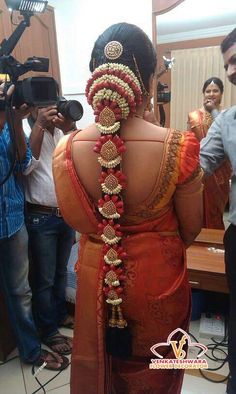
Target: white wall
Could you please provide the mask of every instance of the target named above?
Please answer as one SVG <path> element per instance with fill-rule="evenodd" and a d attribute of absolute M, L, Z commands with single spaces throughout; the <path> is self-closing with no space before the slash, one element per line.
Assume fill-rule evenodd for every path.
<path fill-rule="evenodd" d="M 49 0 L 49 4 L 55 8 L 56 25 L 62 85 L 62 90 L 67 99 L 72 98 L 79 100 L 84 108 L 84 117 L 76 124 L 80 129 L 93 121 L 92 109 L 88 106 L 84 94 L 86 83 L 90 75 L 89 68 L 90 55 L 95 41 L 99 35 L 109 26 L 114 23 L 121 22 L 127 22 L 136 24 L 144 30 L 148 34 L 151 39 L 152 35 L 152 0 L 119 0 L 115 1 L 109 0 Z"/>

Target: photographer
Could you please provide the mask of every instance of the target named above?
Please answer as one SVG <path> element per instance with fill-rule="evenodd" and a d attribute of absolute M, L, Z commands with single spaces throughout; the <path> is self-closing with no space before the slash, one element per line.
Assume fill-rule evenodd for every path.
<path fill-rule="evenodd" d="M 7 119 L 5 109 L 4 84 L 1 83 L 0 88 L 0 160 L 0 167 L 1 171 L 0 176 L 0 280 L 6 303 L 10 320 L 15 333 L 16 340 L 21 360 L 25 362 L 40 365 L 46 362 L 46 368 L 54 370 L 60 370 L 66 368 L 69 364 L 68 359 L 41 349 L 41 345 L 33 318 L 31 306 L 31 298 L 32 294 L 28 281 L 28 271 L 29 267 L 28 254 L 28 236 L 24 222 L 24 195 L 20 176 L 22 172 L 25 173 L 33 165 L 32 154 L 25 138 L 22 126 L 22 118 L 28 114 L 29 110 L 25 104 L 21 106 L 19 110 L 13 110 L 13 116 Z M 7 95 L 8 100 L 15 89 L 12 85 L 8 90 Z M 8 119 L 11 124 L 12 133 L 10 133 Z M 17 154 L 15 158 L 15 151 Z"/>
<path fill-rule="evenodd" d="M 14 127 L 17 133 L 17 137 L 18 137 L 15 142 L 16 144 L 16 149 L 18 153 L 18 157 L 20 162 L 22 162 L 26 159 L 27 147 L 27 146 L 24 133 L 22 126 L 22 119 L 28 115 L 29 113 L 29 109 L 26 104 L 23 104 L 20 109 L 19 111 L 15 110 L 14 114 L 14 118 L 12 119 Z M 6 123 L 5 102 L 4 93 L 4 87 L 5 85 L 1 79 L 0 80 L 0 123 L 1 133 L 3 132 L 4 126 Z M 13 85 L 8 89 L 7 93 L 8 99 L 11 96 L 14 90 L 14 86 Z M 6 127 L 7 129 L 7 124 Z"/>
<path fill-rule="evenodd" d="M 58 330 L 58 326 L 73 328 L 73 318 L 67 314 L 65 295 L 66 277 L 66 270 L 71 248 L 75 239 L 75 232 L 66 224 L 59 211 L 54 186 L 52 171 L 52 158 L 55 147 L 64 134 L 75 128 L 75 124 L 70 120 L 59 114 L 56 106 L 49 106 L 42 108 L 34 107 L 28 120 L 32 130 L 29 138 L 30 144 L 36 163 L 25 179 L 26 211 L 26 223 L 29 236 L 29 248 L 32 261 L 32 276 L 33 308 L 37 326 L 40 331 L 43 343 L 59 354 L 70 354 L 72 346 L 71 338 L 61 335 Z"/>

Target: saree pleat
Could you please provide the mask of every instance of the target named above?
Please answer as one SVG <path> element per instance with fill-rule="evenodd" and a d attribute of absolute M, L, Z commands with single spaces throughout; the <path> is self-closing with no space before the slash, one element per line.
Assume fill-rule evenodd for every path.
<path fill-rule="evenodd" d="M 81 238 L 79 259 L 81 262 L 77 267 L 77 274 L 79 278 L 79 282 L 76 298 L 76 302 L 75 321 L 81 323 L 75 325 L 72 360 L 71 377 L 72 387 L 71 392 L 80 393 L 93 393 L 102 394 L 106 392 L 105 385 L 109 384 L 109 361 L 104 355 L 104 322 L 106 321 L 104 311 L 102 286 L 102 282 L 100 269 L 101 245 L 95 241 L 91 241 L 86 235 Z"/>

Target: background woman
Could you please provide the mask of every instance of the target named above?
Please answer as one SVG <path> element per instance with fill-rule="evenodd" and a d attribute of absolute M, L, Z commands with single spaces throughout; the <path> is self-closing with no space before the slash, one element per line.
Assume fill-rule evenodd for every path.
<path fill-rule="evenodd" d="M 188 329 L 191 305 L 186 266 L 185 251 L 200 231 L 202 222 L 201 173 L 199 165 L 199 143 L 192 133 L 184 133 L 159 127 L 143 119 L 145 111 L 149 104 L 156 65 L 156 55 L 151 42 L 145 33 L 134 25 L 122 23 L 111 26 L 97 39 L 92 54 L 90 65 L 92 75 L 86 87 L 87 100 L 94 110 L 95 123 L 59 143 L 54 156 L 54 174 L 59 205 L 67 222 L 82 234 L 77 269 L 79 284 L 77 294 L 72 364 L 71 392 L 87 394 L 134 393 L 177 394 L 181 392 L 183 373 L 179 370 L 149 370 L 150 360 L 153 356 L 150 347 L 166 340 L 169 334 L 177 328 Z M 171 347 L 167 346 L 161 349 L 164 358 L 175 358 Z M 183 334 L 179 330 L 174 337 L 178 342 Z"/>
<path fill-rule="evenodd" d="M 213 175 L 207 178 L 204 182 L 204 189 L 203 193 L 204 205 L 204 220 L 203 227 L 207 228 L 224 229 L 223 215 L 229 196 L 229 180 L 231 176 L 231 167 L 228 161 L 225 161 L 216 171 Z M 223 83 L 218 77 L 212 77 L 205 81 L 202 91 L 203 93 L 203 107 L 188 114 L 188 118 L 189 130 L 193 131 L 199 141 L 206 136 L 209 128 L 216 117 L 220 113 L 221 109 L 220 105 L 222 98 L 224 88 Z"/>

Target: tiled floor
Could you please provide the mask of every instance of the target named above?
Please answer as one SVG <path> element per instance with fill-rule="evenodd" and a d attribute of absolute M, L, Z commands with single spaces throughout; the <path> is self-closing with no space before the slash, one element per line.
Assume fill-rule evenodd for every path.
<path fill-rule="evenodd" d="M 36 380 L 32 374 L 32 366 L 24 364 L 20 362 L 19 358 L 17 358 L 3 365 L 0 364 L 0 394 L 32 394 L 40 387 Z M 46 392 L 53 394 L 69 394 L 70 367 L 63 371 L 51 382 L 45 388 Z M 49 380 L 55 376 L 58 373 L 44 369 L 37 376 L 37 377 L 42 385 Z M 68 329 L 61 329 L 60 331 L 65 335 L 72 336 L 73 332 Z M 14 357 L 16 353 L 13 352 L 9 357 L 10 358 Z M 36 393 L 43 394 L 43 390 L 41 389 Z"/>
<path fill-rule="evenodd" d="M 19 360 L 19 358 L 17 358 L 3 365 L 0 365 L 0 394 L 33 394 L 40 387 L 31 373 L 31 366 L 22 365 Z M 201 377 L 199 371 L 195 371 L 192 373 L 187 372 L 185 375 L 182 394 L 225 394 L 226 387 L 226 383 L 213 383 L 208 381 Z M 69 384 L 70 374 L 70 368 L 64 371 L 45 387 L 46 392 L 50 394 L 69 394 L 70 392 Z M 38 374 L 38 378 L 42 384 L 43 384 L 57 374 L 51 371 L 44 370 Z M 224 367 L 218 371 L 211 373 L 210 378 L 216 379 L 222 378 L 222 376 L 227 376 L 228 372 L 228 368 L 226 364 Z M 198 340 L 199 321 L 191 322 L 190 331 Z M 71 330 L 65 330 L 67 329 L 61 331 L 66 335 L 70 335 L 72 334 Z M 210 340 L 199 338 L 201 343 L 208 344 Z M 209 365 L 212 369 L 213 368 L 219 365 L 212 361 Z M 36 393 L 43 394 L 43 390 L 41 389 Z"/>

